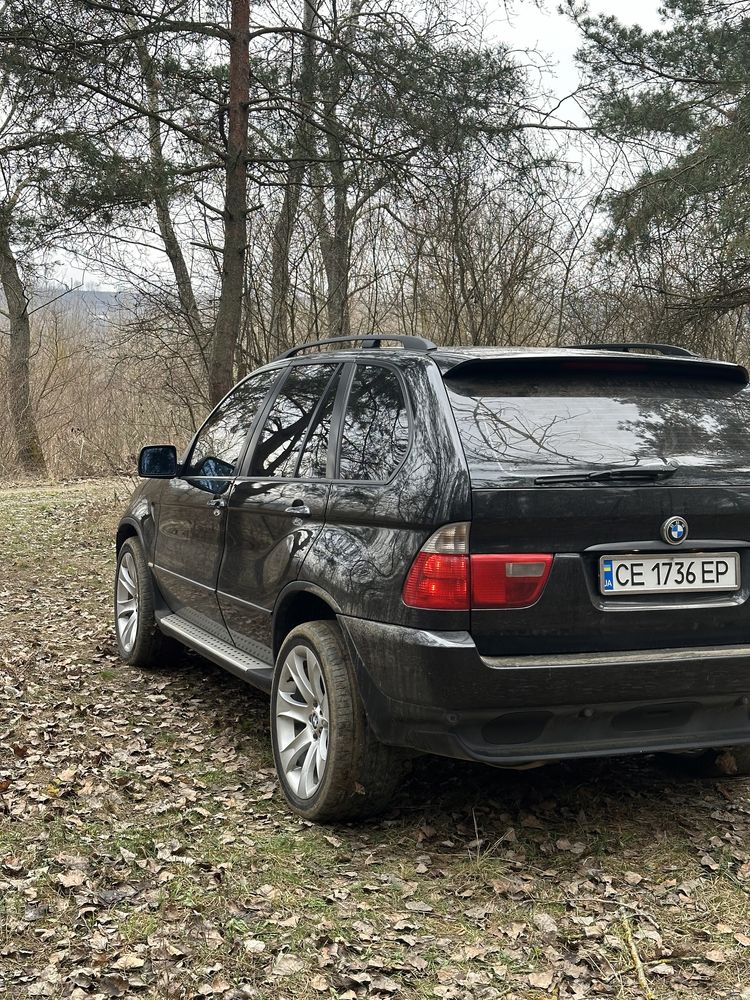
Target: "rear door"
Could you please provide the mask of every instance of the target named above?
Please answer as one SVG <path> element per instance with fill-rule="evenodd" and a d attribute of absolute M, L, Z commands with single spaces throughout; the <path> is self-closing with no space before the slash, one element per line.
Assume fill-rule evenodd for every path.
<path fill-rule="evenodd" d="M 218 600 L 234 642 L 249 652 L 269 659 L 272 645 L 271 618 L 276 597 L 286 584 L 297 577 L 304 558 L 323 525 L 329 489 L 328 472 L 328 446 L 331 422 L 341 366 L 335 362 L 293 363 L 275 398 L 268 403 L 251 444 L 243 472 L 228 501 L 226 547 L 218 582 Z"/>
<path fill-rule="evenodd" d="M 471 554 L 537 554 L 554 556 L 549 574 L 532 606 L 473 609 L 471 629 L 480 651 L 488 655 L 693 646 L 746 642 L 750 622 L 747 603 L 750 581 L 750 391 L 738 367 L 652 359 L 612 359 L 481 362 L 462 363 L 444 378 L 467 458 L 472 485 L 473 516 L 470 539 Z M 626 586 L 613 588 L 613 571 Z M 683 519 L 669 537 L 671 519 Z M 736 562 L 738 577 L 725 570 Z"/>
<path fill-rule="evenodd" d="M 235 388 L 210 415 L 194 440 L 180 476 L 166 482 L 161 492 L 154 562 L 154 572 L 165 600 L 172 610 L 219 638 L 229 639 L 216 596 L 217 577 L 223 550 L 227 502 L 253 423 L 280 371 L 276 369 L 258 373 L 248 378 Z"/>

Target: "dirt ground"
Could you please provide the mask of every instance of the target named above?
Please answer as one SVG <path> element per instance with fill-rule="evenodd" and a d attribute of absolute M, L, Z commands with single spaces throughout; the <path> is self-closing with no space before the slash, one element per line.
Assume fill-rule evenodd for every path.
<path fill-rule="evenodd" d="M 614 760 L 509 773 L 431 758 L 420 758 L 386 817 L 362 826 L 313 827 L 287 811 L 273 773 L 265 697 L 192 654 L 145 672 L 125 668 L 116 659 L 110 609 L 116 520 L 131 486 L 126 480 L 0 488 L 0 996 L 13 1000 L 30 997 L 239 998 L 381 997 L 496 998 L 750 998 L 750 780 L 699 781 L 650 759 Z"/>

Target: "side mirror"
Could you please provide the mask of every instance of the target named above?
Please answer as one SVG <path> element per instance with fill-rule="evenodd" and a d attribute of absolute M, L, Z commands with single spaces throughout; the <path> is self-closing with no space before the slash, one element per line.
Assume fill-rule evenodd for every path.
<path fill-rule="evenodd" d="M 163 478 L 167 479 L 175 477 L 178 472 L 177 452 L 174 446 L 170 445 L 146 446 L 141 450 L 138 462 L 138 473 L 141 478 Z"/>

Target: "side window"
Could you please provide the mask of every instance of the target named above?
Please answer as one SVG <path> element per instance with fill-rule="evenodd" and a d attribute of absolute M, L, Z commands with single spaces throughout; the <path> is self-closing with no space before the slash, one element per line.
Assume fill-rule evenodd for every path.
<path fill-rule="evenodd" d="M 254 451 L 250 475 L 268 477 L 293 477 L 307 430 L 319 402 L 336 368 L 334 364 L 311 364 L 292 367 L 269 412 Z"/>
<path fill-rule="evenodd" d="M 340 380 L 340 370 L 331 383 L 310 427 L 308 435 L 302 451 L 297 472 L 297 476 L 301 478 L 325 478 L 327 471 L 327 457 L 331 423 L 336 394 Z"/>
<path fill-rule="evenodd" d="M 238 463 L 249 430 L 271 386 L 278 376 L 278 371 L 268 371 L 249 378 L 240 384 L 211 415 L 199 432 L 183 475 L 188 478 L 204 478 L 212 480 L 206 484 L 208 489 L 219 490 L 224 483 L 214 481 L 235 476 Z"/>
<path fill-rule="evenodd" d="M 398 378 L 392 370 L 378 366 L 358 365 L 349 393 L 342 434 L 339 475 L 341 479 L 356 480 L 385 481 L 390 477 L 406 453 L 409 439 L 409 427 L 406 405 Z"/>

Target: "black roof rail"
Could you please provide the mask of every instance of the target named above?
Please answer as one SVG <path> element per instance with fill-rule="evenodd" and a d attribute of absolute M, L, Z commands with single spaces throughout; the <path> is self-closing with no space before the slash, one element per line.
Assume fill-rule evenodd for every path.
<path fill-rule="evenodd" d="M 372 334 L 364 336 L 345 336 L 328 338 L 305 343 L 292 348 L 278 356 L 277 360 L 288 358 L 293 356 L 304 350 L 336 343 L 348 343 L 354 341 L 362 342 L 362 348 L 381 348 L 381 341 L 393 341 L 401 343 L 405 349 L 410 349 L 424 351 L 429 351 L 437 349 L 437 345 L 424 337 L 409 335 L 393 335 Z"/>
<path fill-rule="evenodd" d="M 659 343 L 635 342 L 621 342 L 619 343 L 598 343 L 579 345 L 575 345 L 577 349 L 606 350 L 626 352 L 639 352 L 645 350 L 650 350 L 666 356 L 683 357 L 700 357 L 696 353 L 682 347 Z"/>

